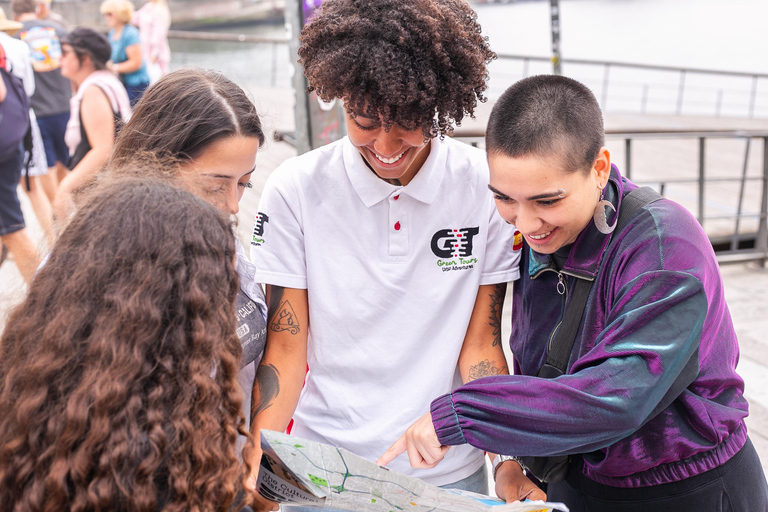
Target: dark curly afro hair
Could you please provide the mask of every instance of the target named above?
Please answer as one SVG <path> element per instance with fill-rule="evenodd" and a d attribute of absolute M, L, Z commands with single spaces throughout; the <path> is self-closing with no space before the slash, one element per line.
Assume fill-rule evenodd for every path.
<path fill-rule="evenodd" d="M 301 32 L 299 56 L 309 83 L 308 92 L 315 90 L 324 101 L 343 98 L 348 115 L 381 118 L 384 128 L 388 129 L 395 124 L 409 130 L 421 129 L 426 139 L 450 133 L 454 122 L 459 125 L 465 114 L 472 116 L 478 100 L 484 102 L 488 76 L 486 65 L 496 57 L 482 33 L 475 13 L 464 0 L 327 0 Z"/>

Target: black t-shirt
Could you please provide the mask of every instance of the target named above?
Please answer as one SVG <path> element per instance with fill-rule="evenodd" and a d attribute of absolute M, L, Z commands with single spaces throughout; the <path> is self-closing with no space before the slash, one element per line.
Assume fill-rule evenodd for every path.
<path fill-rule="evenodd" d="M 573 244 L 570 244 L 560 248 L 557 252 L 551 254 L 552 260 L 555 266 L 558 271 L 562 269 L 567 260 L 569 254 Z"/>
<path fill-rule="evenodd" d="M 241 369 L 251 363 L 263 353 L 266 341 L 266 323 L 261 309 L 258 304 L 254 301 L 240 288 L 236 298 L 237 328 L 237 334 L 242 346 L 242 356 Z"/>
<path fill-rule="evenodd" d="M 36 88 L 31 100 L 31 105 L 37 117 L 41 117 L 64 113 L 70 111 L 71 84 L 68 78 L 62 77 L 60 69 L 61 53 L 60 38 L 66 34 L 66 30 L 58 23 L 47 20 L 36 19 L 23 22 L 23 28 L 16 37 L 28 44 L 35 77 Z"/>

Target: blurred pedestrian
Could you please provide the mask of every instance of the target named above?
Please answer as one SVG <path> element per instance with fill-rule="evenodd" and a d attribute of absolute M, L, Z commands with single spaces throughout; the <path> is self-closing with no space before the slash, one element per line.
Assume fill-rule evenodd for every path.
<path fill-rule="evenodd" d="M 106 0 L 101 5 L 101 12 L 104 16 L 107 24 L 110 28 L 108 36 L 111 47 L 111 58 L 107 69 L 119 77 L 127 92 L 131 105 L 135 105 L 149 85 L 149 77 L 147 73 L 138 29 L 130 24 L 134 10 L 133 4 L 128 0 Z"/>
<path fill-rule="evenodd" d="M 17 37 L 27 44 L 31 52 L 32 64 L 35 75 L 35 91 L 30 101 L 41 133 L 49 172 L 40 176 L 40 182 L 50 203 L 54 201 L 57 185 L 67 174 L 68 153 L 64 140 L 64 136 L 69 115 L 69 101 L 72 93 L 69 81 L 61 75 L 60 67 L 61 55 L 60 39 L 66 34 L 65 27 L 50 19 L 38 19 L 36 12 L 36 0 L 12 0 L 11 5 L 15 20 L 22 22 L 23 26 Z"/>
<path fill-rule="evenodd" d="M 39 19 L 44 20 L 51 20 L 61 25 L 68 31 L 71 27 L 67 21 L 59 14 L 51 10 L 52 0 L 37 0 L 36 14 Z"/>
<path fill-rule="evenodd" d="M 116 132 L 124 121 L 130 117 L 130 106 L 126 91 L 117 78 L 105 69 L 111 50 L 108 38 L 92 29 L 78 27 L 62 39 L 62 74 L 71 81 L 75 93 L 71 102 L 71 116 L 67 127 L 66 140 L 71 154 L 70 163 L 71 172 L 60 185 L 54 204 L 54 213 L 59 221 L 63 223 L 72 211 L 72 194 L 85 184 L 104 168 L 113 148 Z"/>
<path fill-rule="evenodd" d="M 23 170 L 21 178 L 22 189 L 29 198 L 34 211 L 40 225 L 44 232 L 49 243 L 53 243 L 52 216 L 52 210 L 51 203 L 44 191 L 39 179 L 48 173 L 44 144 L 34 111 L 30 108 L 29 114 L 32 140 L 33 144 L 31 150 L 25 153 Z M 9 71 L 22 80 L 26 94 L 30 97 L 35 93 L 35 82 L 29 48 L 26 43 L 12 37 L 19 32 L 23 25 L 19 22 L 7 20 L 3 11 L 0 7 L 0 41 L 5 47 Z"/>
<path fill-rule="evenodd" d="M 0 246 L 0 264 L 4 262 L 9 253 L 13 256 L 19 270 L 25 281 L 30 284 L 40 260 L 38 253 L 26 230 L 23 215 L 17 193 L 18 185 L 24 159 L 22 141 L 29 129 L 29 103 L 22 81 L 8 72 L 8 60 L 4 46 L 0 40 L 0 132 L 3 136 L 0 140 Z"/>
<path fill-rule="evenodd" d="M 166 0 L 148 0 L 141 8 L 134 13 L 131 23 L 138 27 L 143 54 L 151 84 L 169 72 L 170 56 L 170 49 L 168 41 L 168 32 L 171 22 L 171 16 Z"/>

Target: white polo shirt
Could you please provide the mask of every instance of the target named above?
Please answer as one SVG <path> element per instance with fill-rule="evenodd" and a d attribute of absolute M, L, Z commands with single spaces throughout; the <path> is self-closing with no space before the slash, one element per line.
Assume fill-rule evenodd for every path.
<path fill-rule="evenodd" d="M 309 310 L 308 362 L 310 370 L 294 416 L 294 435 L 343 447 L 370 460 L 376 460 L 413 422 L 428 411 L 432 400 L 461 384 L 457 363 L 479 286 L 507 282 L 518 278 L 519 251 L 513 251 L 514 228 L 498 216 L 488 185 L 489 177 L 485 153 L 449 138 L 433 140 L 427 161 L 407 186 L 398 187 L 381 180 L 368 168 L 348 137 L 285 162 L 270 177 L 264 188 L 251 243 L 251 260 L 257 268 L 256 280 L 267 284 L 308 290 Z M 438 485 L 453 483 L 474 473 L 484 464 L 482 452 L 467 445 L 453 447 L 443 461 L 431 470 L 413 470 L 405 453 L 390 464 L 391 468 Z"/>

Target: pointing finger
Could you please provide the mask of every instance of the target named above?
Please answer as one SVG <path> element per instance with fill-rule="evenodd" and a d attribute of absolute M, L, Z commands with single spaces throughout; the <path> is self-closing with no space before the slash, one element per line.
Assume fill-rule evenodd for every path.
<path fill-rule="evenodd" d="M 407 447 L 406 438 L 404 433 L 391 447 L 375 462 L 381 466 L 385 466 L 393 460 L 398 456 L 406 451 Z"/>

